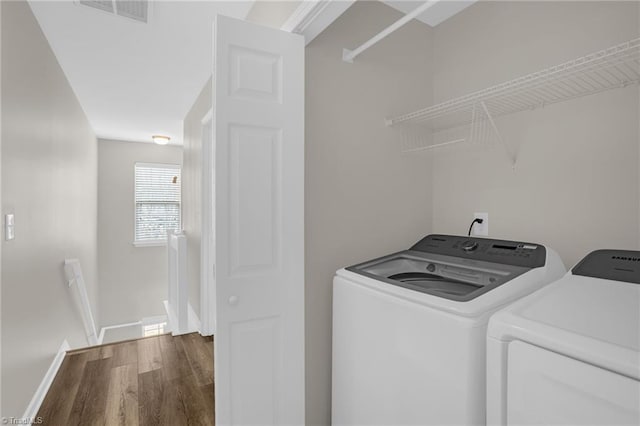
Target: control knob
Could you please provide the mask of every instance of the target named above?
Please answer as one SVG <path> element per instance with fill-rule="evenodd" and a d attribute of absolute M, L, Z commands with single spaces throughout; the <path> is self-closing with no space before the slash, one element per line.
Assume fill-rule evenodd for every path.
<path fill-rule="evenodd" d="M 463 251 L 468 252 L 470 252 L 476 250 L 478 247 L 478 243 L 474 241 L 468 240 L 468 241 L 463 242 L 461 247 Z"/>

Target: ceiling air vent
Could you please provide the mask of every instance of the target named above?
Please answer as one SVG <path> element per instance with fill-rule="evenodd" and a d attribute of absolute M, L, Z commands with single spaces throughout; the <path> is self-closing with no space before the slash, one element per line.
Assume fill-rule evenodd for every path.
<path fill-rule="evenodd" d="M 114 12 L 113 1 L 111 0 L 80 0 L 79 3 L 86 6 L 92 7 L 108 12 L 112 13 Z"/>
<path fill-rule="evenodd" d="M 88 6 L 97 9 L 141 22 L 146 23 L 148 22 L 149 9 L 149 4 L 148 0 L 78 0 L 77 3 L 81 5 Z"/>
<path fill-rule="evenodd" d="M 148 16 L 148 0 L 115 0 L 116 9 L 116 13 L 121 16 L 129 18 L 146 23 Z"/>

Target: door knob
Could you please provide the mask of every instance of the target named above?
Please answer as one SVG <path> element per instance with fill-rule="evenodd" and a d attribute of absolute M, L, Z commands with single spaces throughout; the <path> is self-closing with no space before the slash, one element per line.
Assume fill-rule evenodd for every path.
<path fill-rule="evenodd" d="M 228 300 L 229 305 L 234 306 L 238 304 L 239 298 L 236 296 L 230 296 Z"/>

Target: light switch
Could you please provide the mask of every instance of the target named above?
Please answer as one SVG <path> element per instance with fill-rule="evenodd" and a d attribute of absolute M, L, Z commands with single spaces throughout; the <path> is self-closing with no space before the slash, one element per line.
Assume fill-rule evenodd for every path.
<path fill-rule="evenodd" d="M 14 214 L 6 214 L 5 217 L 5 239 L 8 241 L 15 239 L 15 227 Z"/>

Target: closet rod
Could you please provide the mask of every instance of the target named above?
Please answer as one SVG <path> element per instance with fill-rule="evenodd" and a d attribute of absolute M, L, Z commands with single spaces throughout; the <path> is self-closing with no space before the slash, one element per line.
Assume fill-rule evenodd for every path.
<path fill-rule="evenodd" d="M 404 16 L 364 43 L 360 46 L 353 50 L 343 49 L 343 61 L 351 63 L 359 55 L 372 46 L 400 28 L 410 21 L 418 16 L 442 0 L 429 0 Z"/>

